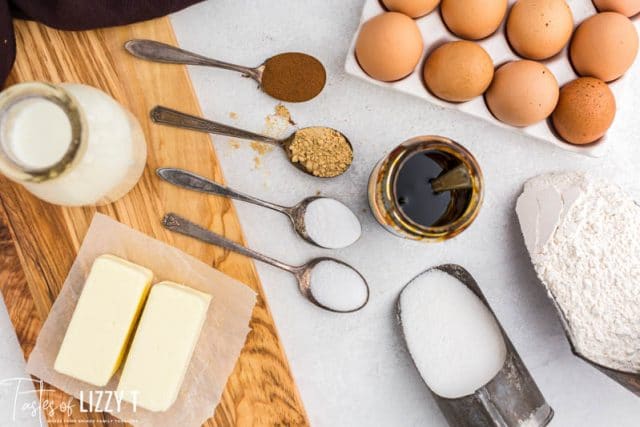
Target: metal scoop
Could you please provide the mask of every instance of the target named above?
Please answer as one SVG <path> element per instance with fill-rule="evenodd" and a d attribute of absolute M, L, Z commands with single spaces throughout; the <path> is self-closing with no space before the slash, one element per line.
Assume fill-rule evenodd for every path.
<path fill-rule="evenodd" d="M 589 359 L 580 353 L 574 345 L 568 321 L 566 319 L 564 312 L 552 292 L 547 292 L 547 295 L 551 300 L 560 318 L 562 327 L 565 335 L 570 345 L 573 354 L 591 365 L 639 397 L 640 397 L 640 373 L 634 373 L 626 372 L 606 367 L 595 362 Z"/>
<path fill-rule="evenodd" d="M 253 68 L 229 63 L 209 58 L 163 43 L 151 40 L 141 40 L 137 39 L 126 42 L 124 46 L 127 51 L 138 58 L 157 62 L 190 65 L 199 65 L 220 68 L 238 72 L 256 81 L 264 92 L 277 99 L 289 102 L 303 102 L 312 99 L 322 91 L 326 81 L 326 73 L 323 65 L 315 58 L 309 55 L 297 52 L 282 53 L 266 60 L 263 64 Z M 279 68 L 274 65 L 277 58 L 286 55 L 291 56 L 297 66 L 284 70 L 273 70 L 278 73 L 279 86 L 301 86 L 304 90 L 291 94 L 285 90 L 267 85 L 263 85 L 263 78 L 266 72 L 270 72 L 269 67 Z M 311 68 L 322 78 L 312 81 L 305 79 L 305 75 Z"/>
<path fill-rule="evenodd" d="M 228 197 L 260 206 L 285 214 L 289 217 L 297 234 L 305 240 L 310 243 L 320 247 L 326 248 L 311 238 L 308 233 L 305 222 L 305 215 L 308 205 L 321 197 L 308 197 L 292 207 L 285 207 L 272 203 L 241 193 L 185 170 L 173 168 L 160 168 L 156 170 L 157 175 L 169 183 L 191 190 L 216 195 Z"/>
<path fill-rule="evenodd" d="M 167 125 L 180 128 L 221 135 L 248 140 L 253 140 L 277 146 L 285 150 L 290 162 L 299 169 L 308 174 L 314 176 L 313 171 L 304 163 L 292 160 L 293 156 L 289 147 L 295 138 L 297 134 L 305 129 L 313 129 L 311 128 L 305 128 L 298 130 L 286 138 L 279 139 L 243 130 L 202 118 L 184 113 L 161 106 L 157 106 L 150 111 L 151 119 L 156 123 Z M 348 146 L 348 148 L 353 154 L 353 149 L 351 143 L 342 133 L 335 131 L 341 135 Z M 325 178 L 330 178 L 340 175 L 349 169 L 351 162 L 338 173 Z"/>
<path fill-rule="evenodd" d="M 317 306 L 326 310 L 338 313 L 351 313 L 362 309 L 368 302 L 370 293 L 367 282 L 359 272 L 349 265 L 336 259 L 325 257 L 314 258 L 302 266 L 292 266 L 271 258 L 234 242 L 220 235 L 199 226 L 173 213 L 168 213 L 162 220 L 163 226 L 172 231 L 195 238 L 204 242 L 221 247 L 263 262 L 293 274 L 297 279 L 300 292 L 310 301 Z M 350 307 L 342 308 L 331 307 L 320 302 L 314 294 L 314 285 L 319 286 L 320 284 L 313 281 L 312 271 L 322 262 L 333 262 L 350 269 L 358 275 L 361 280 L 362 289 L 357 290 L 362 291 L 364 296 L 362 300 Z"/>
<path fill-rule="evenodd" d="M 524 425 L 532 427 L 539 427 L 546 426 L 551 420 L 554 414 L 552 409 L 547 403 L 505 332 L 496 318 L 506 345 L 507 353 L 502 369 L 495 375 L 493 379 L 470 395 L 452 399 L 440 396 L 431 392 L 450 425 L 457 427 L 515 427 Z M 459 265 L 449 264 L 432 268 L 440 270 L 454 277 L 469 288 L 484 303 L 495 319 L 495 314 L 491 308 L 471 274 Z M 401 300 L 399 296 L 397 306 L 397 319 L 403 332 Z M 412 284 L 412 280 L 405 288 Z"/>

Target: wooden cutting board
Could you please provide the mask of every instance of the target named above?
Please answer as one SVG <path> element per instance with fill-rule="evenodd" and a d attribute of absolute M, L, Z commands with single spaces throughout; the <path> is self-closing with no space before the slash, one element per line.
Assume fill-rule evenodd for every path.
<path fill-rule="evenodd" d="M 154 106 L 160 104 L 193 114 L 201 114 L 186 68 L 182 66 L 152 63 L 135 59 L 122 49 L 124 41 L 134 38 L 147 38 L 177 44 L 169 19 L 163 18 L 129 26 L 83 32 L 65 32 L 53 30 L 38 24 L 19 21 L 15 23 L 18 49 L 17 61 L 7 84 L 33 80 L 56 82 L 68 81 L 85 83 L 102 89 L 118 100 L 137 116 L 146 134 L 149 153 L 147 167 L 141 180 L 128 196 L 113 204 L 98 208 L 62 208 L 40 202 L 21 187 L 0 176 L 0 202 L 6 228 L 0 227 L 0 286 L 25 355 L 31 351 L 41 325 L 62 285 L 94 213 L 99 211 L 151 236 L 174 245 L 250 286 L 260 294 L 251 323 L 252 330 L 214 416 L 205 424 L 211 426 L 251 425 L 255 426 L 304 425 L 308 422 L 253 263 L 248 259 L 164 230 L 159 221 L 164 213 L 172 211 L 183 215 L 236 241 L 243 242 L 242 231 L 232 203 L 226 199 L 187 192 L 164 183 L 155 177 L 154 170 L 161 166 L 183 167 L 223 183 L 222 173 L 209 137 L 203 134 L 154 125 L 148 120 L 148 112 Z M 49 420 L 59 425 L 71 425 L 70 419 L 85 420 L 96 426 L 108 425 L 99 420 L 110 420 L 110 415 L 81 413 L 77 410 L 67 418 L 57 414 Z M 49 398 L 64 402 L 69 398 L 59 391 Z"/>

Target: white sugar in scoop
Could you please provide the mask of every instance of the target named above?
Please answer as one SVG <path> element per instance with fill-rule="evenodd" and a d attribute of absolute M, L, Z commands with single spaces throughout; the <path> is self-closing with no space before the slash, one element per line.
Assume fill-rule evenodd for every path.
<path fill-rule="evenodd" d="M 400 311 L 400 318 L 407 346 L 422 378 L 433 392 L 442 397 L 453 399 L 472 394 L 491 380 L 498 373 L 505 363 L 507 349 L 501 330 L 494 316 L 486 306 L 465 284 L 446 272 L 435 269 L 423 273 L 407 285 L 401 294 L 399 303 Z"/>
<path fill-rule="evenodd" d="M 321 247 L 332 249 L 337 249 L 349 246 L 359 239 L 361 232 L 361 225 L 358 219 L 352 211 L 344 204 L 334 199 L 321 197 L 312 201 L 306 206 L 306 210 L 304 216 L 304 223 L 306 232 L 311 240 Z"/>
<path fill-rule="evenodd" d="M 322 306 L 331 310 L 339 312 L 348 312 L 355 311 L 363 307 L 367 303 L 369 296 L 369 290 L 365 280 L 358 272 L 348 265 L 332 259 L 325 258 L 320 260 L 312 269 L 310 275 L 310 292 L 314 299 Z"/>

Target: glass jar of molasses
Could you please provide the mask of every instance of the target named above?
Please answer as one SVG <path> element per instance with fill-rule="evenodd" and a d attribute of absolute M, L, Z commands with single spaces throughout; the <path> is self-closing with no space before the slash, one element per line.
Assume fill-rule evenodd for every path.
<path fill-rule="evenodd" d="M 476 218 L 483 200 L 483 177 L 477 161 L 469 151 L 459 144 L 449 139 L 438 136 L 419 136 L 404 142 L 394 149 L 375 166 L 369 179 L 368 194 L 371 211 L 378 222 L 389 231 L 401 237 L 430 242 L 442 241 L 456 236 L 468 227 Z"/>

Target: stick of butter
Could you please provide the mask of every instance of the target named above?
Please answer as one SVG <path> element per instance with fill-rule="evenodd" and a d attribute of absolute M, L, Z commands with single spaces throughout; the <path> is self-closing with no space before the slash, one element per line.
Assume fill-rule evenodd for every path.
<path fill-rule="evenodd" d="M 117 390 L 122 393 L 124 400 L 151 411 L 166 411 L 176 400 L 206 317 L 211 298 L 210 295 L 185 286 L 170 282 L 160 282 L 152 287 L 125 363 Z"/>
<path fill-rule="evenodd" d="M 147 269 L 112 255 L 103 255 L 96 258 L 92 266 L 76 306 L 54 364 L 54 369 L 58 372 L 97 386 L 105 386 L 120 366 L 134 327 L 138 319 L 154 274 Z"/>

